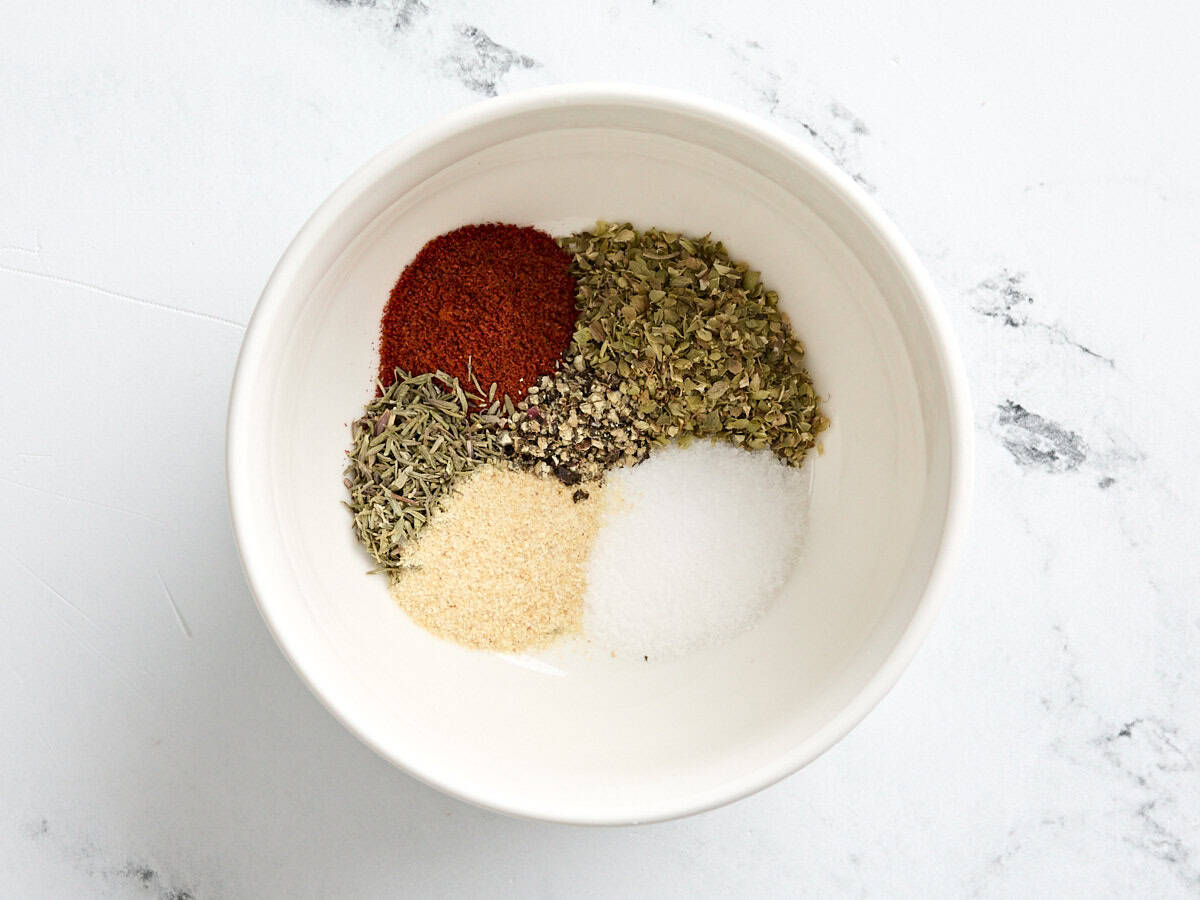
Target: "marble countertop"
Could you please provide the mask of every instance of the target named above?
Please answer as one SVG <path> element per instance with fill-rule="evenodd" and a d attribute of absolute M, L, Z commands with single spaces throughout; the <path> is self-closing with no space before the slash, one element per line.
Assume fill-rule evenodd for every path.
<path fill-rule="evenodd" d="M 1193 3 L 1067 8 L 1062 4 L 684 3 L 496 4 L 470 0 L 221 0 L 200 4 L 8 2 L 0 29 L 0 695 L 0 896 L 13 897 L 735 896 L 1185 896 L 1200 893 L 1200 490 L 1197 337 L 1200 332 L 1200 118 L 1196 114 L 1198 8 Z M 589 830 L 511 820 L 457 803 L 396 772 L 339 726 L 307 691 L 275 647 L 242 581 L 223 488 L 225 399 L 244 327 L 272 265 L 311 210 L 358 164 L 409 129 L 480 98 L 562 81 L 614 78 L 688 89 L 772 118 L 850 172 L 900 225 L 932 271 L 954 320 L 972 383 L 979 458 L 972 535 L 946 610 L 902 682 L 852 735 L 798 775 L 739 804 L 690 819 L 651 827 Z"/>

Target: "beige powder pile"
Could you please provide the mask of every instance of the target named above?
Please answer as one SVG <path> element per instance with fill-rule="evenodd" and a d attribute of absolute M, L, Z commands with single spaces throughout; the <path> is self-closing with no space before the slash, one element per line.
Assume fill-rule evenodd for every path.
<path fill-rule="evenodd" d="M 552 479 L 489 465 L 470 475 L 405 555 L 405 564 L 415 567 L 392 575 L 391 595 L 413 620 L 434 634 L 472 648 L 513 652 L 545 646 L 561 635 L 581 630 L 589 551 L 599 526 L 601 510 L 600 488 L 589 485 L 590 499 L 573 502 L 573 490 Z"/>

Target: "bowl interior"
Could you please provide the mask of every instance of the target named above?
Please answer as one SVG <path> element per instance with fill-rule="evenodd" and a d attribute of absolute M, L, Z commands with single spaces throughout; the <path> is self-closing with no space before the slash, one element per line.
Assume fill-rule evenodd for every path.
<path fill-rule="evenodd" d="M 569 821 L 615 822 L 667 817 L 732 799 L 787 773 L 826 748 L 878 698 L 869 689 L 911 630 L 942 544 L 953 487 L 955 410 L 941 344 L 918 285 L 887 240 L 824 167 L 767 133 L 708 110 L 660 100 L 596 96 L 573 101 L 512 103 L 496 112 L 463 114 L 386 152 L 347 183 L 307 225 L 274 274 L 250 329 L 239 370 L 230 422 L 231 497 L 243 559 L 264 613 L 288 655 L 331 709 L 369 744 L 416 775 L 461 796 L 501 810 Z M 805 553 L 779 600 L 756 628 L 729 643 L 668 662 L 619 659 L 578 645 L 521 659 L 468 651 L 430 637 L 396 607 L 351 535 L 340 476 L 350 423 L 372 392 L 379 318 L 392 283 L 425 240 L 467 222 L 508 221 L 565 233 L 599 218 L 718 236 L 775 288 L 802 341 L 833 426 L 824 436 L 824 454 L 808 458 L 811 492 Z M 710 551 L 715 563 L 739 550 L 737 533 Z"/>

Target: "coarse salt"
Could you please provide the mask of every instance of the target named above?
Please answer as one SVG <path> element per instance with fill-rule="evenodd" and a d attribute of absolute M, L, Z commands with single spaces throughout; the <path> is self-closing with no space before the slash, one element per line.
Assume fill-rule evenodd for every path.
<path fill-rule="evenodd" d="M 673 445 L 654 453 L 642 464 L 609 473 L 608 508 L 589 557 L 583 631 L 596 647 L 622 655 L 665 659 L 728 639 L 751 627 L 776 598 L 801 553 L 808 500 L 809 473 L 783 464 L 769 451 L 747 451 L 726 443 L 698 441 L 685 448 Z"/>

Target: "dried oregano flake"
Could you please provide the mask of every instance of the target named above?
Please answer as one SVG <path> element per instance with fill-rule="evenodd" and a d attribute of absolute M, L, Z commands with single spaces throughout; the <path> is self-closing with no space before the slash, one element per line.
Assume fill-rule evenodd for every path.
<path fill-rule="evenodd" d="M 804 351 L 778 306 L 777 292 L 764 288 L 758 272 L 730 258 L 722 242 L 655 230 L 639 232 L 630 225 L 599 222 L 593 231 L 578 233 L 558 241 L 573 257 L 572 271 L 578 280 L 577 305 L 579 316 L 567 358 L 576 361 L 572 369 L 593 373 L 633 409 L 631 427 L 653 445 L 715 436 L 750 449 L 772 449 L 784 462 L 797 467 L 828 423 L 819 410 L 817 395 L 804 365 Z"/>

